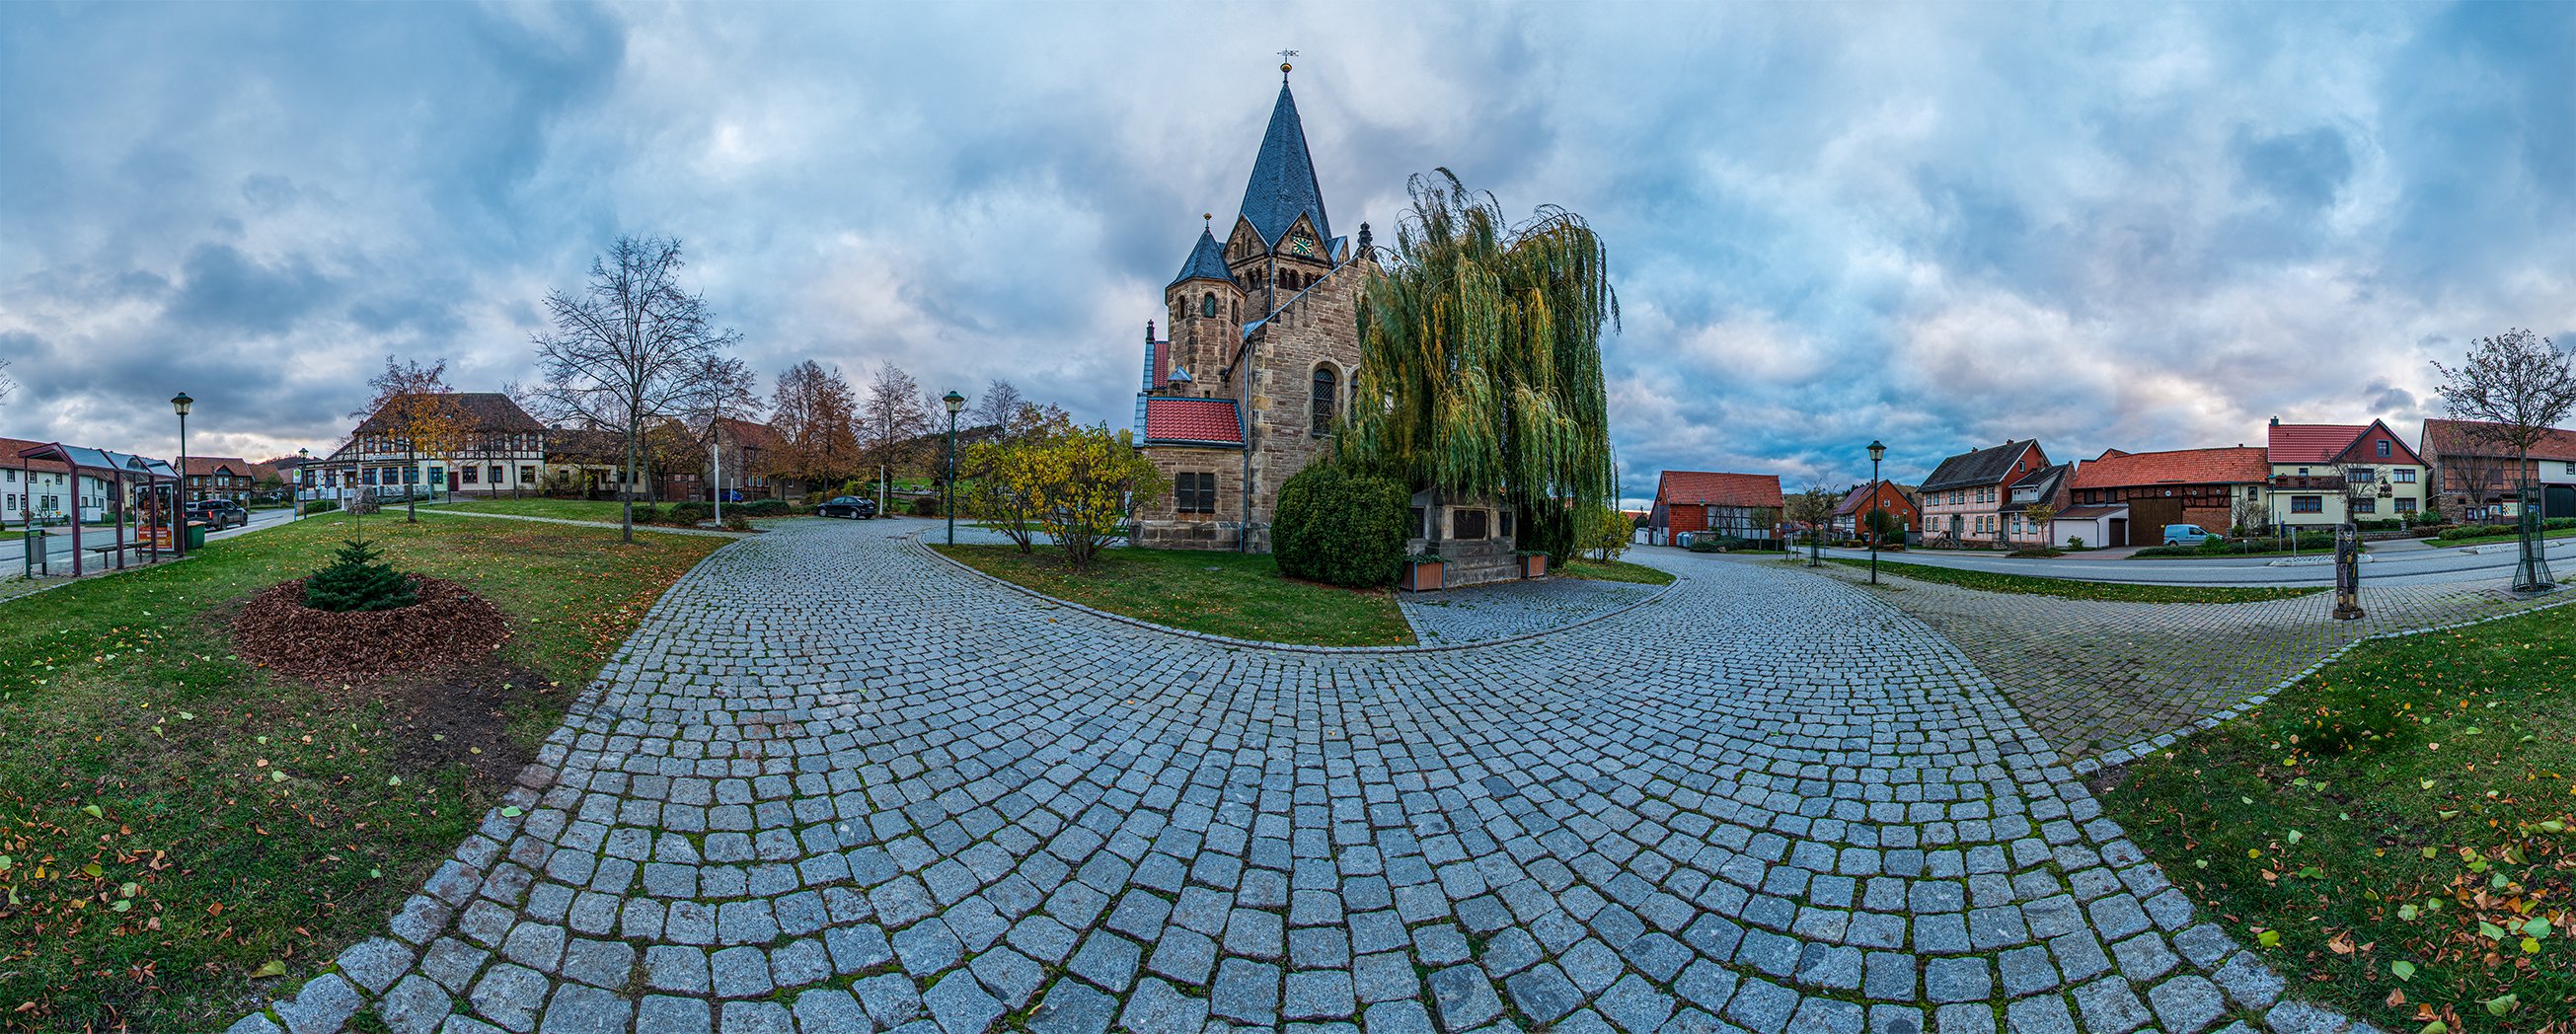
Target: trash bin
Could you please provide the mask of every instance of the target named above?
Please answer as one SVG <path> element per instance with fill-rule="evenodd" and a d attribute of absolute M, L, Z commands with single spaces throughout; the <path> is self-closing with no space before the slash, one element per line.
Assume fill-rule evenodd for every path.
<path fill-rule="evenodd" d="M 187 549 L 194 550 L 203 548 L 206 540 L 206 523 L 197 521 L 188 521 L 185 526 L 185 541 Z"/>

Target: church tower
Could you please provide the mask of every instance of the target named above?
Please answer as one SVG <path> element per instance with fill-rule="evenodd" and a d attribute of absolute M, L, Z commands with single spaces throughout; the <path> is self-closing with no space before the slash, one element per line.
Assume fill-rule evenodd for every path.
<path fill-rule="evenodd" d="M 1283 81 L 1255 156 L 1236 219 L 1221 242 L 1209 221 L 1165 291 L 1166 338 L 1158 341 L 1149 322 L 1135 428 L 1143 452 L 1172 481 L 1173 493 L 1135 513 L 1133 541 L 1150 547 L 1268 551 L 1268 525 L 1280 484 L 1329 445 L 1359 361 L 1356 305 L 1373 261 L 1365 224 L 1356 249 L 1334 235 L 1284 64 Z"/>

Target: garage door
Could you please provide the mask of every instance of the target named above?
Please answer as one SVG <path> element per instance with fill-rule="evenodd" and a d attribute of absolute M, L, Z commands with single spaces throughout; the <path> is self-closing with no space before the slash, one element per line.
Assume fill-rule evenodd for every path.
<path fill-rule="evenodd" d="M 2137 543 L 2147 545 L 2162 544 L 2164 529 L 2167 525 L 2185 523 L 2182 500 L 2173 498 L 2129 499 L 2131 538 Z"/>
<path fill-rule="evenodd" d="M 2576 486 L 2564 485 L 2551 485 L 2544 488 L 2544 498 L 2543 513 L 2545 518 L 2576 517 Z"/>

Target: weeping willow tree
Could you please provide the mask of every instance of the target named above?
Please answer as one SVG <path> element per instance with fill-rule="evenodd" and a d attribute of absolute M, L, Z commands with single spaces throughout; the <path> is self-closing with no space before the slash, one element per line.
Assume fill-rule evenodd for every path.
<path fill-rule="evenodd" d="M 1411 211 L 1401 223 L 1393 256 L 1367 284 L 1359 315 L 1361 358 L 1339 456 L 1449 498 L 1494 498 L 1524 514 L 1524 543 L 1563 557 L 1574 537 L 1574 516 L 1609 503 L 1616 488 L 1599 343 L 1604 326 L 1617 330 L 1617 302 L 1607 280 L 1605 248 L 1580 216 L 1556 207 L 1541 207 L 1530 221 L 1513 226 L 1490 193 L 1471 192 L 1446 168 L 1410 181 Z"/>

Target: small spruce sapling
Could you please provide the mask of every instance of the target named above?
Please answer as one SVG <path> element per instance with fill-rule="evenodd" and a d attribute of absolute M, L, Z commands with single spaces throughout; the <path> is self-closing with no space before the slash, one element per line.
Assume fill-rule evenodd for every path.
<path fill-rule="evenodd" d="M 332 612 L 350 612 L 388 610 L 412 605 L 418 599 L 410 579 L 380 559 L 380 548 L 352 539 L 339 548 L 332 562 L 308 578 L 305 584 L 305 606 Z"/>

